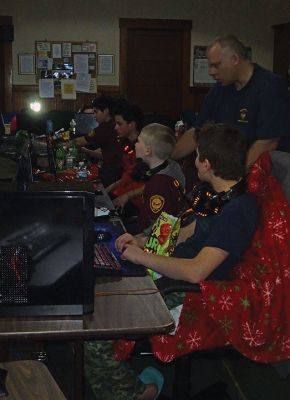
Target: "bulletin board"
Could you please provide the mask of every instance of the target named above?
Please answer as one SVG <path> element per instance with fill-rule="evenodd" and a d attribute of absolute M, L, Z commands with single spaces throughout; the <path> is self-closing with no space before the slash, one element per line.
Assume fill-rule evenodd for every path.
<path fill-rule="evenodd" d="M 205 46 L 194 46 L 194 50 L 193 71 L 193 79 L 194 85 L 207 85 L 214 84 L 215 82 L 214 78 L 209 75 L 208 64 L 207 58 L 206 55 L 206 51 L 207 47 Z"/>
<path fill-rule="evenodd" d="M 80 42 L 58 41 L 35 41 L 35 48 L 36 78 L 39 85 L 39 89 L 40 97 L 44 97 L 48 98 L 52 97 L 56 94 L 61 94 L 63 99 L 76 99 L 76 92 L 91 93 L 97 93 L 97 42 Z M 64 88 L 70 88 L 65 91 Z"/>

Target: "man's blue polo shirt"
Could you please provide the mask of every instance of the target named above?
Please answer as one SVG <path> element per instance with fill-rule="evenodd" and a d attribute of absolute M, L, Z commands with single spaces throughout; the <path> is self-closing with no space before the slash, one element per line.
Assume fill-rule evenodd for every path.
<path fill-rule="evenodd" d="M 241 90 L 237 90 L 233 84 L 225 86 L 217 84 L 211 89 L 205 100 L 200 114 L 195 127 L 201 127 L 205 122 L 212 121 L 218 123 L 229 123 L 236 126 L 247 135 L 250 144 L 259 139 L 268 139 L 281 137 L 278 150 L 290 151 L 290 95 L 285 81 L 281 78 L 269 71 L 253 63 L 254 67 L 254 71 L 250 80 Z"/>

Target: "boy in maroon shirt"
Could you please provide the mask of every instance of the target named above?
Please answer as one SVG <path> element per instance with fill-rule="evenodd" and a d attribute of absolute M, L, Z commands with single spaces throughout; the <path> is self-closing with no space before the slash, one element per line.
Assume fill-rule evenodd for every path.
<path fill-rule="evenodd" d="M 101 151 L 103 164 L 100 173 L 101 181 L 105 187 L 118 180 L 121 174 L 121 166 L 122 152 L 121 147 L 117 139 L 117 134 L 115 130 L 115 122 L 112 116 L 115 104 L 111 97 L 101 96 L 93 100 L 92 106 L 95 113 L 95 117 L 99 125 L 92 133 L 78 138 L 76 140 L 77 145 L 82 148 L 82 151 L 89 156 L 96 157 L 96 153 L 95 150 L 100 149 Z"/>

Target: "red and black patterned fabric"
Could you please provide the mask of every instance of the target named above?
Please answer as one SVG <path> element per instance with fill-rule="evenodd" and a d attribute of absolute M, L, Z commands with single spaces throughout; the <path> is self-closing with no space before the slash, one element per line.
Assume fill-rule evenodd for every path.
<path fill-rule="evenodd" d="M 136 165 L 136 156 L 134 144 L 124 143 L 122 147 L 123 148 L 122 161 L 122 173 L 119 184 L 116 188 L 112 189 L 111 194 L 114 198 L 122 195 L 130 191 L 144 186 L 144 182 L 137 181 L 132 178 L 132 173 Z M 133 205 L 139 210 L 143 207 L 143 196 L 139 195 L 130 199 Z"/>
<path fill-rule="evenodd" d="M 207 349 L 230 345 L 248 358 L 258 362 L 271 363 L 290 358 L 290 207 L 278 181 L 271 174 L 271 160 L 268 153 L 264 153 L 257 161 L 252 168 L 248 178 L 248 189 L 256 194 L 260 210 L 260 219 L 251 245 L 246 252 L 242 260 L 233 270 L 232 281 L 205 281 L 201 283 L 201 293 L 187 293 L 183 306 L 179 324 L 175 335 L 157 335 L 150 338 L 153 351 L 156 357 L 164 362 L 169 362 L 179 356 L 198 350 Z M 122 359 L 127 358 L 135 342 L 121 340 L 115 343 L 116 358 Z"/>

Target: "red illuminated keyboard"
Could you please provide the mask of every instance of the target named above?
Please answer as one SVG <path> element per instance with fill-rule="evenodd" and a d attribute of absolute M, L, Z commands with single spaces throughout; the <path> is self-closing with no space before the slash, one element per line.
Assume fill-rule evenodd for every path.
<path fill-rule="evenodd" d="M 112 270 L 117 271 L 121 269 L 121 266 L 119 262 L 111 251 L 106 244 L 102 243 L 95 243 L 94 267 L 97 269 L 101 269 Z"/>

